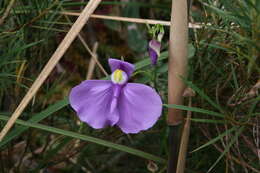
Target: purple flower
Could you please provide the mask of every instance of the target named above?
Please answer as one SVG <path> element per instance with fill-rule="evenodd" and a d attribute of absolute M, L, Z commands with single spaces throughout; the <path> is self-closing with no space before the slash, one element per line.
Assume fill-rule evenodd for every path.
<path fill-rule="evenodd" d="M 152 65 L 156 65 L 157 64 L 157 60 L 160 55 L 161 42 L 158 41 L 154 39 L 150 41 L 149 44 L 149 48 L 148 52 L 149 50 L 149 54 L 151 61 Z"/>
<path fill-rule="evenodd" d="M 109 64 L 112 71 L 111 80 L 86 80 L 72 89 L 69 96 L 69 101 L 73 109 L 76 111 L 78 116 L 81 121 L 85 122 L 95 129 L 104 128 L 102 127 L 117 125 L 125 133 L 137 133 L 142 130 L 145 130 L 153 126 L 161 115 L 162 107 L 162 102 L 160 97 L 155 90 L 150 87 L 143 84 L 132 83 L 128 83 L 128 79 L 129 79 L 134 70 L 134 65 L 126 62 L 114 59 L 109 59 Z"/>

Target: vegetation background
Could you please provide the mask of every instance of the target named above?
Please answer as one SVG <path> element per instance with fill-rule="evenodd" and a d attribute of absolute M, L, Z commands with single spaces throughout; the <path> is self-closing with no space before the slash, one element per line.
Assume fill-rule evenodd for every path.
<path fill-rule="evenodd" d="M 230 172 L 239 173 L 260 172 L 260 141 L 259 137 L 260 129 L 260 111 L 258 91 L 260 87 L 260 0 L 194 0 L 191 9 L 189 21 L 193 23 L 200 23 L 203 27 L 198 29 L 190 28 L 189 33 L 189 77 L 183 81 L 196 92 L 196 96 L 192 98 L 192 109 L 181 105 L 177 108 L 192 111 L 191 131 L 188 150 L 186 168 L 186 173 L 221 172 Z M 80 125 L 74 112 L 68 104 L 67 95 L 71 88 L 86 79 L 91 57 L 81 42 L 76 39 L 22 115 L 16 125 L 1 143 L 0 168 L 0 173 L 23 172 L 34 172 L 57 173 L 62 172 L 115 173 L 119 172 L 132 173 L 152 172 L 161 173 L 166 172 L 166 163 L 164 162 L 168 155 L 167 138 L 168 131 L 165 119 L 167 112 L 166 107 L 161 118 L 152 129 L 135 135 L 125 135 L 116 127 L 99 130 L 94 130 L 86 125 Z M 1 129 L 53 53 L 75 20 L 75 16 L 63 15 L 63 11 L 79 12 L 88 1 L 72 0 L 0 0 L 0 16 L 3 16 L 9 4 L 13 3 L 11 10 L 0 26 L 0 123 Z M 121 58 L 136 64 L 137 72 L 132 79 L 136 82 L 152 85 L 150 73 L 151 69 L 147 51 L 148 43 L 150 39 L 146 25 L 98 19 L 91 19 L 84 28 L 81 33 L 91 50 L 98 43 L 97 55 L 102 66 L 109 72 L 107 61 L 108 57 Z M 171 0 L 104 0 L 94 14 L 156 19 L 170 21 Z M 167 66 L 169 29 L 166 25 L 161 55 L 158 65 L 158 74 L 157 89 L 167 104 Z M 92 78 L 99 79 L 105 77 L 101 69 L 96 67 L 92 74 Z"/>

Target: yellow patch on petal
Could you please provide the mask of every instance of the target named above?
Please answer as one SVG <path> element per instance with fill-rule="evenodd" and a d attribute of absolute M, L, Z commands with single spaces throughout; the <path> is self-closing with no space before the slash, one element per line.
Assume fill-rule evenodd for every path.
<path fill-rule="evenodd" d="M 119 69 L 118 68 L 115 72 L 114 70 L 114 78 L 115 82 L 119 82 L 118 83 L 123 80 L 123 71 Z"/>
<path fill-rule="evenodd" d="M 112 73 L 111 78 L 112 82 L 116 84 L 123 84 L 127 82 L 128 78 L 127 74 L 122 70 L 118 69 L 116 70 Z"/>

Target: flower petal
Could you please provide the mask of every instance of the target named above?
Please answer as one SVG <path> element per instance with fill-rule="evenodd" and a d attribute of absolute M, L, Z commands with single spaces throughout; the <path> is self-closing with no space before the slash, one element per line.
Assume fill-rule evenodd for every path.
<path fill-rule="evenodd" d="M 133 83 L 129 83 L 122 89 L 118 105 L 120 118 L 117 124 L 123 132 L 128 133 L 137 133 L 142 130 L 145 130 L 153 126 L 161 115 L 162 107 L 162 102 L 160 97 L 155 90 L 148 86 L 141 84 Z"/>
<path fill-rule="evenodd" d="M 117 106 L 114 105 L 117 104 L 117 99 L 114 98 L 113 93 L 113 85 L 111 81 L 99 80 L 87 80 L 78 85 L 71 90 L 69 97 L 69 102 L 72 107 L 76 112 L 81 121 L 88 123 L 92 127 L 96 129 L 102 128 L 108 125 L 113 125 L 117 123 L 119 119 L 119 116 Z"/>
<path fill-rule="evenodd" d="M 110 58 L 109 60 L 109 64 L 112 72 L 113 72 L 118 69 L 122 70 L 127 73 L 128 77 L 130 77 L 133 72 L 135 67 L 134 66 L 134 65 L 127 62 L 115 59 Z"/>

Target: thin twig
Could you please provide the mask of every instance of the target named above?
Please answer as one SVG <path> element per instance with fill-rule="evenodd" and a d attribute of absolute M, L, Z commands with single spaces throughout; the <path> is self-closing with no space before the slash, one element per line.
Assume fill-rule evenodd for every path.
<path fill-rule="evenodd" d="M 2 130 L 0 134 L 0 141 L 1 141 L 13 125 L 18 117 L 19 117 L 32 98 L 36 93 L 56 65 L 74 40 L 80 31 L 88 20 L 90 16 L 101 2 L 101 0 L 91 0 L 86 6 L 79 17 L 78 18 L 71 28 L 50 59 L 46 65 L 25 96 L 5 126 Z"/>

